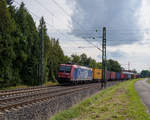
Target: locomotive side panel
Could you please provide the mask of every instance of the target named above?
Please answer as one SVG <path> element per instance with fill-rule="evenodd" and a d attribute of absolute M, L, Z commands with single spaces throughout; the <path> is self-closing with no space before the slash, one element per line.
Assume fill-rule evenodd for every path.
<path fill-rule="evenodd" d="M 92 81 L 92 76 L 93 74 L 92 69 L 91 69 L 84 67 L 78 66 L 78 67 L 74 69 L 73 76 L 73 80 L 71 81 L 88 81 L 88 80 Z"/>

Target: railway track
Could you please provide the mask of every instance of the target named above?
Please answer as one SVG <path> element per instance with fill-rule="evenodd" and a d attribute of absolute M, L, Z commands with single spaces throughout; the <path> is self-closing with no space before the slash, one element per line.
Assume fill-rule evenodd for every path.
<path fill-rule="evenodd" d="M 49 100 L 55 98 L 59 96 L 61 96 L 69 94 L 73 94 L 79 91 L 84 89 L 95 88 L 99 87 L 101 85 L 98 83 L 94 83 L 90 84 L 87 84 L 75 86 L 69 86 L 65 87 L 63 86 L 45 87 L 40 87 L 29 89 L 23 89 L 14 91 L 10 91 L 0 92 L 0 111 L 5 112 L 3 111 L 8 110 L 22 106 L 20 107 L 22 107 L 27 105 L 44 101 Z M 116 82 L 109 82 L 108 86 L 110 86 L 116 84 Z"/>
<path fill-rule="evenodd" d="M 50 88 L 54 88 L 53 89 L 60 87 L 60 85 L 56 85 L 52 86 L 40 86 L 25 88 L 21 88 L 13 90 L 0 90 L 0 97 L 3 97 L 15 95 L 19 94 L 26 93 L 34 91 L 38 91 Z"/>
<path fill-rule="evenodd" d="M 0 111 L 4 111 L 9 109 L 14 108 L 21 106 L 38 102 L 45 100 L 48 100 L 54 98 L 58 96 L 64 95 L 78 91 L 83 89 L 87 89 L 91 87 L 96 87 L 95 85 L 99 86 L 97 85 L 99 84 L 88 84 L 86 85 L 82 85 L 82 88 L 81 85 L 78 86 L 64 87 L 56 89 L 57 88 L 53 89 L 43 89 L 40 91 L 36 89 L 35 89 L 31 91 L 27 94 L 26 95 L 27 91 L 26 89 L 25 93 L 24 95 L 22 90 L 17 93 L 18 96 L 14 95 L 14 92 L 10 92 L 9 95 L 6 95 L 6 93 L 4 98 L 4 92 L 0 100 Z M 13 95 L 11 95 L 12 93 Z"/>

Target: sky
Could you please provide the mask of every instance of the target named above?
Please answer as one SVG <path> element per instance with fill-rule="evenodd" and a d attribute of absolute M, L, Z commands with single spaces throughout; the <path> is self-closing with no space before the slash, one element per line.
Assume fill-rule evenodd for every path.
<path fill-rule="evenodd" d="M 106 26 L 107 42 L 107 59 L 112 59 L 116 60 L 126 69 L 128 69 L 128 64 L 130 64 L 130 69 L 135 69 L 140 72 L 143 69 L 150 69 L 150 14 L 149 16 L 150 10 L 150 0 L 15 0 L 14 4 L 17 8 L 21 2 L 24 2 L 26 7 L 33 17 L 38 27 L 40 16 L 44 16 L 47 26 L 49 36 L 52 37 L 58 38 L 61 46 L 65 54 L 66 55 L 70 56 L 71 54 L 75 54 L 79 55 L 83 53 L 87 54 L 88 57 L 92 57 L 97 61 L 101 61 L 102 54 L 98 49 L 93 46 L 101 48 L 102 38 L 102 28 Z M 95 39 L 91 38 L 95 37 Z"/>

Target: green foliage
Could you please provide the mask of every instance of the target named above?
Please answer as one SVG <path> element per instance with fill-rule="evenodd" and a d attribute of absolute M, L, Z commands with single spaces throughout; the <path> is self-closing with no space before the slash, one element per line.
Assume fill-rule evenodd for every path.
<path fill-rule="evenodd" d="M 108 60 L 107 61 L 107 69 L 108 71 L 121 72 L 122 68 L 121 70 L 121 66 L 117 61 L 110 59 Z"/>
<path fill-rule="evenodd" d="M 142 70 L 141 73 L 141 77 L 144 77 L 142 78 L 146 77 L 150 77 L 150 71 L 148 70 Z"/>
<path fill-rule="evenodd" d="M 40 21 L 40 24 L 38 28 L 40 38 L 42 38 L 41 34 L 42 30 L 44 33 L 44 83 L 48 81 L 52 81 L 55 82 L 57 80 L 59 64 L 63 63 L 68 60 L 67 57 L 65 57 L 62 49 L 59 44 L 59 40 L 54 38 L 50 38 L 48 37 L 46 25 L 43 16 Z M 40 39 L 40 44 L 41 46 L 42 42 Z M 41 49 L 43 48 L 41 47 L 40 47 Z M 42 54 L 41 51 L 40 54 Z M 43 30 L 42 29 L 43 27 Z"/>
<path fill-rule="evenodd" d="M 13 48 L 14 41 L 12 40 L 15 40 L 11 37 L 12 35 L 15 31 L 16 27 L 7 7 L 6 8 L 6 4 L 4 0 L 0 1 L 0 17 L 1 15 L 0 20 L 0 87 L 4 87 L 8 85 L 14 85 L 17 83 L 15 82 L 14 81 L 13 73 L 16 71 L 13 71 L 13 60 L 14 60 L 16 56 L 14 51 Z"/>
<path fill-rule="evenodd" d="M 148 79 L 147 82 L 150 83 L 150 79 Z"/>
<path fill-rule="evenodd" d="M 99 62 L 95 62 L 97 61 L 93 59 L 90 57 L 86 57 L 88 56 L 84 53 L 80 55 L 81 56 L 75 55 L 73 53 L 73 56 L 72 54 L 70 59 L 68 59 L 68 62 L 72 62 L 72 63 L 80 65 L 89 67 L 94 68 L 102 68 L 102 64 Z"/>
<path fill-rule="evenodd" d="M 80 65 L 85 66 L 87 66 L 93 68 L 102 68 L 102 63 L 100 62 L 95 62 L 97 61 L 91 58 L 92 57 L 87 57 L 87 55 L 83 53 L 83 54 L 80 55 L 80 56 L 72 54 L 70 59 L 67 59 L 68 61 L 69 62 Z M 107 60 L 107 69 L 108 71 L 121 72 L 122 69 L 120 64 L 118 63 L 119 62 L 111 59 L 109 60 Z"/>
<path fill-rule="evenodd" d="M 13 4 L 13 0 L 6 0 L 6 1 L 8 5 L 12 5 Z"/>
<path fill-rule="evenodd" d="M 56 81 L 57 77 L 58 70 L 59 64 L 63 63 L 68 60 L 69 57 L 64 56 L 64 54 L 59 44 L 59 40 L 57 40 L 53 38 L 49 38 L 47 34 L 47 30 L 45 22 L 43 16 L 40 22 L 40 26 L 39 24 L 38 30 L 32 17 L 25 7 L 24 3 L 23 2 L 17 10 L 13 5 L 12 7 L 12 0 L 2 0 L 0 3 L 0 49 L 0 87 L 2 88 L 11 86 L 15 86 L 20 84 L 27 85 L 36 85 L 43 84 L 48 81 Z M 43 36 L 44 40 L 44 65 L 43 63 L 44 71 L 44 81 L 41 81 L 40 77 L 41 51 L 41 24 L 44 34 Z M 43 25 L 42 26 L 41 21 L 43 21 Z M 9 5 L 8 7 L 6 6 Z"/>
<path fill-rule="evenodd" d="M 16 45 L 15 48 L 17 56 L 17 59 L 16 59 L 18 66 L 17 66 L 20 72 L 21 79 L 23 84 L 32 85 L 38 85 L 38 77 L 37 70 L 38 72 L 39 54 L 39 37 L 38 32 L 36 28 L 35 23 L 32 17 L 28 12 L 25 7 L 24 3 L 23 2 L 18 10 L 16 10 L 15 19 L 17 25 L 18 31 L 17 30 L 18 40 L 15 45 Z"/>

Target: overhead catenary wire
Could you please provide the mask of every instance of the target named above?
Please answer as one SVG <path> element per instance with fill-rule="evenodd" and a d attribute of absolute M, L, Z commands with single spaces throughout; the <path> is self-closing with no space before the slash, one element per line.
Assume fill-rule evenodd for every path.
<path fill-rule="evenodd" d="M 63 7 L 60 6 L 55 0 L 52 0 L 59 8 L 62 9 L 64 13 L 66 13 L 67 15 L 70 15 L 67 13 L 67 11 L 65 11 L 65 9 L 63 9 Z M 126 41 L 127 42 L 127 39 L 125 39 L 125 41 L 124 40 L 119 40 L 123 42 L 125 42 Z M 114 31 L 114 30 L 110 29 L 107 30 L 107 31 Z M 108 40 L 108 41 L 116 41 L 116 40 Z M 134 31 L 140 31 L 136 29 L 136 30 L 134 29 Z M 137 40 L 132 40 L 132 41 L 137 41 Z M 128 41 L 131 41 L 131 40 L 128 39 Z M 80 24 L 78 22 L 75 23 Z M 97 31 L 101 31 L 97 29 Z M 130 34 L 134 34 L 130 32 Z M 125 33 L 122 33 L 122 34 L 125 34 Z M 126 33 L 126 34 L 129 34 L 129 33 Z M 95 37 L 95 38 L 98 38 L 98 37 Z M 118 39 L 117 41 L 119 41 Z M 120 31 L 119 29 L 118 30 Z M 118 33 L 121 34 L 121 33 Z M 93 30 L 94 31 L 94 30 Z M 116 31 L 116 30 L 115 30 Z M 141 30 L 140 30 L 141 31 Z M 136 33 L 135 34 L 136 34 Z"/>
<path fill-rule="evenodd" d="M 50 10 L 49 13 L 55 17 L 56 17 Z M 47 10 L 47 8 L 46 7 L 42 5 L 42 7 Z M 58 32 L 64 36 L 67 36 L 63 33 L 62 33 Z M 37 4 L 41 4 L 40 5 L 42 4 L 37 0 L 35 1 L 39 3 Z M 54 28 L 56 27 L 54 26 L 53 26 Z M 51 26 L 52 26 L 52 25 L 51 24 Z M 76 44 L 76 43 L 75 42 L 75 44 Z"/>
<path fill-rule="evenodd" d="M 111 41 L 115 42 L 120 41 L 118 42 L 122 42 L 135 41 L 139 41 L 137 40 L 131 40 L 130 38 L 128 39 L 120 40 L 116 40 L 112 38 L 112 40 L 110 39 L 106 40 L 109 42 L 110 41 L 111 43 Z M 121 32 L 123 33 L 119 33 L 117 34 L 122 34 L 123 35 L 131 33 L 132 35 L 132 32 L 140 31 L 144 31 L 145 30 L 134 29 L 134 31 L 131 31 L 131 28 L 129 33 L 129 31 L 123 32 L 125 33 Z M 48 10 L 50 11 L 48 11 L 50 15 L 51 13 L 51 16 L 55 16 L 56 17 L 49 9 L 45 7 L 43 5 L 39 3 L 39 0 L 38 3 L 39 4 L 43 6 L 40 7 L 44 7 L 44 9 Z M 86 39 L 85 38 L 84 36 L 84 40 L 88 41 L 88 43 L 93 45 L 93 46 L 97 48 L 95 44 L 94 44 L 90 41 Z M 60 32 L 57 30 L 57 32 L 58 34 L 63 36 L 63 37 L 67 36 L 65 34 Z M 42 18 L 40 17 L 35 14 L 33 14 L 35 13 L 31 11 L 31 10 L 29 10 L 32 14 L 33 15 L 38 18 Z M 112 32 L 110 31 L 114 31 L 117 29 L 110 29 L 108 28 L 107 30 L 109 35 L 109 31 Z M 45 23 L 48 25 L 56 29 L 55 26 L 48 23 Z M 95 40 L 92 41 L 97 41 L 98 42 L 96 39 L 96 38 L 100 38 L 101 37 L 97 37 L 95 36 Z M 96 31 L 94 30 L 90 30 L 92 29 L 88 30 L 86 28 L 86 31 Z M 62 9 L 63 9 L 64 12 L 66 12 L 65 9 L 61 8 L 63 7 L 58 7 Z M 101 29 L 97 29 L 97 31 L 103 31 Z M 55 3 L 58 5 L 55 0 L 52 0 L 56 2 Z M 91 35 L 91 38 L 94 36 L 94 35 Z M 123 31 L 120 29 L 121 30 L 118 29 L 116 30 Z M 68 15 L 70 14 L 65 13 Z M 79 41 L 83 40 L 81 39 L 82 40 L 77 40 Z M 79 26 L 83 27 L 80 25 L 79 25 Z M 86 37 L 89 38 L 90 38 L 90 37 Z"/>
<path fill-rule="evenodd" d="M 64 13 L 68 16 L 69 16 L 68 12 L 62 7 L 61 6 L 61 5 L 54 0 L 52 0 Z M 87 30 L 82 26 L 81 26 L 79 22 L 74 19 L 72 19 L 76 24 L 80 26 L 81 30 L 82 28 L 84 32 L 85 31 Z M 98 48 L 97 47 L 97 46 L 90 41 L 86 39 L 82 39 L 88 42 L 89 44 L 93 45 L 93 46 L 101 51 L 102 51 L 102 49 Z"/>
<path fill-rule="evenodd" d="M 110 39 L 106 41 L 110 42 L 108 41 L 113 42 L 118 42 L 116 41 L 123 42 L 130 42 L 131 40 L 131 42 L 135 41 L 139 41 L 137 40 L 126 39 L 122 40 L 115 40 L 111 39 L 113 40 Z M 42 17 L 37 16 L 35 13 L 30 10 L 28 10 L 31 14 L 32 12 L 32 15 L 39 19 Z M 52 25 L 48 23 L 45 23 L 48 25 L 56 29 L 55 26 Z M 57 30 L 58 33 L 64 36 L 65 36 L 64 33 L 58 32 Z M 14 1 L 16 3 L 19 5 L 20 5 L 18 2 Z M 96 45 L 93 46 L 96 47 L 98 50 L 99 48 L 98 49 Z M 82 39 L 78 40 L 78 41 L 82 41 L 80 40 Z M 95 38 L 96 38 L 96 37 L 95 36 Z M 149 40 L 149 39 L 148 38 L 148 40 Z M 95 39 L 95 41 L 96 41 L 96 40 Z M 75 42 L 74 41 L 74 43 L 75 43 Z M 74 44 L 73 43 L 73 45 L 74 45 Z"/>
<path fill-rule="evenodd" d="M 62 35 L 62 36 L 67 38 L 65 34 L 60 32 L 56 29 L 56 27 L 55 26 L 50 24 L 46 22 L 47 25 L 54 28 L 56 30 L 57 30 L 57 32 L 55 32 Z M 39 19 L 41 19 L 41 17 L 37 16 L 35 13 L 28 9 L 29 12 L 35 17 Z M 71 44 L 76 47 L 77 49 L 78 47 L 77 46 L 78 44 L 76 42 L 75 40 L 74 43 Z M 21 4 L 15 1 L 14 1 L 16 4 L 21 5 Z M 51 33 L 49 32 L 48 32 L 46 33 Z M 39 3 L 38 2 L 38 4 L 39 4 Z M 80 40 L 81 42 L 81 39 Z M 76 44 L 76 45 L 75 46 L 75 44 Z"/>
<path fill-rule="evenodd" d="M 86 39 L 82 39 L 85 40 L 90 44 L 92 45 L 99 50 L 103 51 L 99 48 L 97 48 L 97 46 L 88 40 Z M 53 0 L 58 7 L 59 5 L 59 8 L 63 10 L 67 15 L 69 15 L 58 3 L 54 0 Z M 79 25 L 80 25 L 78 22 L 76 23 Z M 38 1 L 38 3 L 39 3 L 39 2 Z"/>

